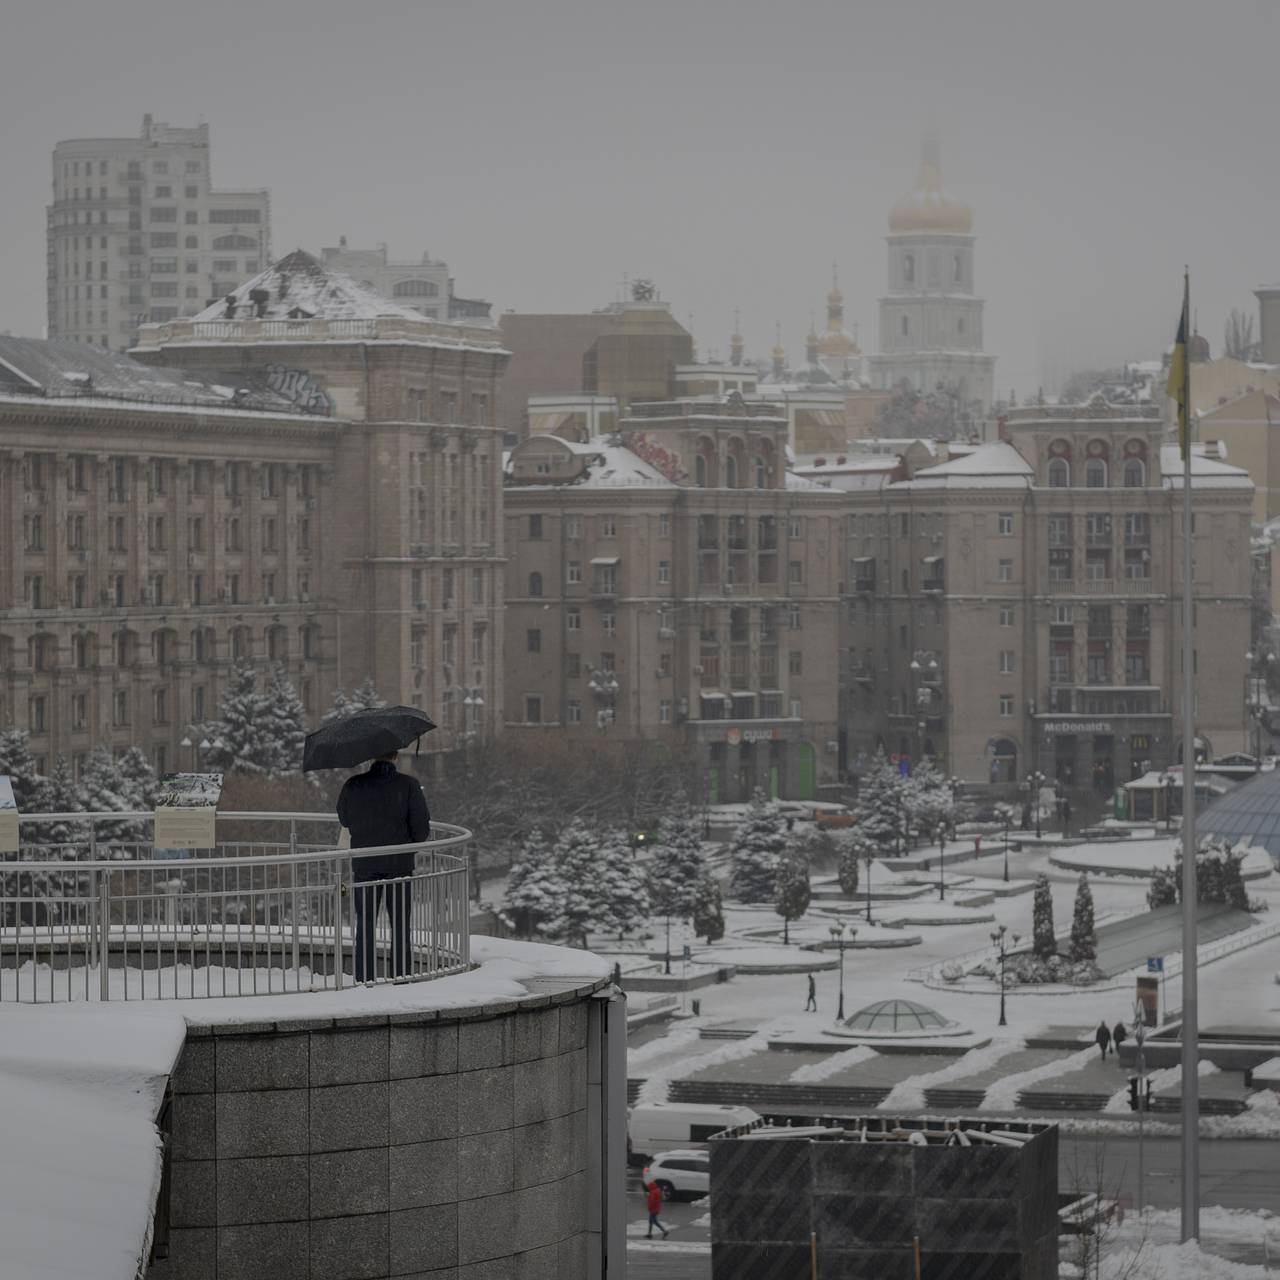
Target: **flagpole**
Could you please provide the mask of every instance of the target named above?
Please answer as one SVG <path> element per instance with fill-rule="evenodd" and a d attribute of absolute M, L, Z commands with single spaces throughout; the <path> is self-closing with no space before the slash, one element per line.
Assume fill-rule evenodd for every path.
<path fill-rule="evenodd" d="M 1183 669 L 1182 969 L 1181 1083 L 1182 1117 L 1181 1241 L 1199 1238 L 1199 1159 L 1197 909 L 1195 773 L 1195 651 L 1194 647 L 1191 429 L 1189 272 L 1184 274 L 1184 300 L 1182 330 L 1185 346 L 1183 358 L 1182 415 L 1179 434 L 1183 465 L 1183 597 L 1182 601 Z"/>

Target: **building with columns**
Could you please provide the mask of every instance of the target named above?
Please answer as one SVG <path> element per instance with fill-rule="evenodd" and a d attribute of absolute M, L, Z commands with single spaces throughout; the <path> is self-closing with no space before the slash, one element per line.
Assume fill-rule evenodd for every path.
<path fill-rule="evenodd" d="M 994 402 L 994 357 L 983 352 L 983 300 L 975 295 L 973 218 L 970 208 L 953 197 L 943 187 L 938 138 L 929 134 L 923 142 L 921 163 L 915 187 L 896 204 L 889 217 L 888 254 L 888 290 L 879 302 L 879 352 L 869 359 L 870 374 L 875 387 L 888 390 L 904 382 L 917 392 L 928 393 L 942 387 L 964 403 L 975 403 L 984 411 Z"/>
<path fill-rule="evenodd" d="M 1097 399 L 1086 406 L 1017 409 L 1008 418 L 1007 437 L 931 466 L 905 465 L 901 479 L 847 494 L 845 651 L 846 721 L 853 765 L 880 746 L 894 754 L 936 757 L 947 771 L 969 780 L 1016 782 L 1037 770 L 1067 786 L 1109 786 L 1180 760 L 1182 468 L 1156 408 L 1110 407 Z M 1253 485 L 1247 473 L 1199 450 L 1193 460 L 1198 735 L 1211 751 L 1235 750 L 1241 742 L 1251 607 L 1249 543 Z"/>
<path fill-rule="evenodd" d="M 757 785 L 774 794 L 804 798 L 835 781 L 838 749 L 836 652 L 839 596 L 839 495 L 786 474 L 786 420 L 772 405 L 735 394 L 632 405 L 614 437 L 574 440 L 551 433 L 528 437 L 511 452 L 505 494 L 507 533 L 507 732 L 595 734 L 692 750 L 710 802 L 748 799 Z"/>
<path fill-rule="evenodd" d="M 431 709 L 442 729 L 424 741 L 424 751 L 446 751 L 502 722 L 502 556 L 500 439 L 492 422 L 505 355 L 494 327 L 437 323 L 379 297 L 299 252 L 290 255 L 199 316 L 143 327 L 134 360 L 75 344 L 1 339 L 0 407 L 5 453 L 0 462 L 0 526 L 9 531 L 0 553 L 0 722 L 29 728 L 38 757 L 80 756 L 99 743 L 144 745 L 161 768 L 194 763 L 177 752 L 190 724 L 215 715 L 227 670 L 236 660 L 285 661 L 312 716 L 323 712 L 337 687 L 351 689 L 370 676 L 384 699 Z"/>

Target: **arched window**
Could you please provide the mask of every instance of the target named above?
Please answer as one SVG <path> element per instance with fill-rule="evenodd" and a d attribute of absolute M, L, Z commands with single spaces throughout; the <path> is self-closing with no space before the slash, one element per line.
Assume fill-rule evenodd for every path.
<path fill-rule="evenodd" d="M 1123 487 L 1140 489 L 1145 487 L 1145 466 L 1142 460 L 1138 458 L 1129 458 L 1124 462 L 1123 477 Z"/>
<path fill-rule="evenodd" d="M 695 481 L 696 487 L 703 488 L 707 487 L 707 461 L 705 455 L 700 453 L 696 455 L 695 464 Z"/>
<path fill-rule="evenodd" d="M 767 469 L 763 457 L 757 455 L 754 461 L 755 477 L 755 487 L 758 489 L 763 489 L 767 487 Z"/>
<path fill-rule="evenodd" d="M 543 581 L 541 573 L 534 572 L 529 574 L 528 583 L 528 595 L 531 597 L 541 597 L 543 593 Z"/>
<path fill-rule="evenodd" d="M 418 279 L 410 279 L 396 282 L 393 286 L 393 297 L 437 297 L 439 292 L 437 284 L 433 281 Z"/>
<path fill-rule="evenodd" d="M 726 487 L 733 489 L 738 488 L 737 457 L 731 453 L 725 458 L 725 471 Z"/>
<path fill-rule="evenodd" d="M 1070 488 L 1070 464 L 1068 460 L 1060 457 L 1050 459 L 1048 466 L 1048 483 L 1050 488 Z"/>
<path fill-rule="evenodd" d="M 903 257 L 903 278 L 905 283 L 913 283 L 915 279 L 915 262 L 913 253 L 906 253 Z"/>
<path fill-rule="evenodd" d="M 1099 457 L 1091 457 L 1086 460 L 1085 469 L 1085 488 L 1107 488 L 1107 464 L 1105 460 Z"/>

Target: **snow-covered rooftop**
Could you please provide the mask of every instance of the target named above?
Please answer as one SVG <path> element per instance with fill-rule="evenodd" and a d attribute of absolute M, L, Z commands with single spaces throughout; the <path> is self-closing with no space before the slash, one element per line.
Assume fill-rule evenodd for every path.
<path fill-rule="evenodd" d="M 987 488 L 998 487 L 1025 488 L 1031 485 L 1034 473 L 1032 467 L 1013 446 L 1003 441 L 993 441 L 947 461 L 919 470 L 912 480 L 899 482 L 892 487 L 933 488 Z"/>
<path fill-rule="evenodd" d="M 1203 445 L 1193 445 L 1191 455 L 1191 474 L 1193 488 L 1254 488 L 1254 483 L 1247 470 L 1206 456 Z M 1162 479 L 1165 487 L 1180 489 L 1183 483 L 1183 461 L 1178 444 L 1165 444 L 1160 449 Z"/>
<path fill-rule="evenodd" d="M 387 317 L 423 322 L 421 314 L 381 296 L 343 273 L 327 269 L 316 259 L 301 249 L 296 249 L 241 285 L 230 296 L 232 303 L 220 299 L 195 317 L 196 321 L 227 319 L 372 319 Z"/>

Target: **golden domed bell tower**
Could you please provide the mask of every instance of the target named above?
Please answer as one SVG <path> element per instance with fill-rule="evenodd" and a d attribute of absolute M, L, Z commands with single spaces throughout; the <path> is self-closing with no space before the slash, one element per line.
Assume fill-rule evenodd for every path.
<path fill-rule="evenodd" d="M 817 341 L 817 362 L 836 382 L 852 382 L 861 380 L 863 372 L 863 356 L 855 338 L 845 330 L 843 296 L 838 284 L 838 266 L 833 264 L 832 287 L 827 296 L 827 330 Z"/>
<path fill-rule="evenodd" d="M 985 412 L 994 399 L 994 357 L 983 352 L 983 301 L 974 294 L 974 255 L 973 216 L 970 207 L 948 193 L 943 183 L 938 136 L 931 132 L 923 140 L 916 185 L 895 204 L 889 216 L 888 255 L 888 290 L 879 303 L 879 353 L 870 360 L 872 383 L 879 388 L 892 388 L 904 382 L 924 395 L 941 388 Z"/>

